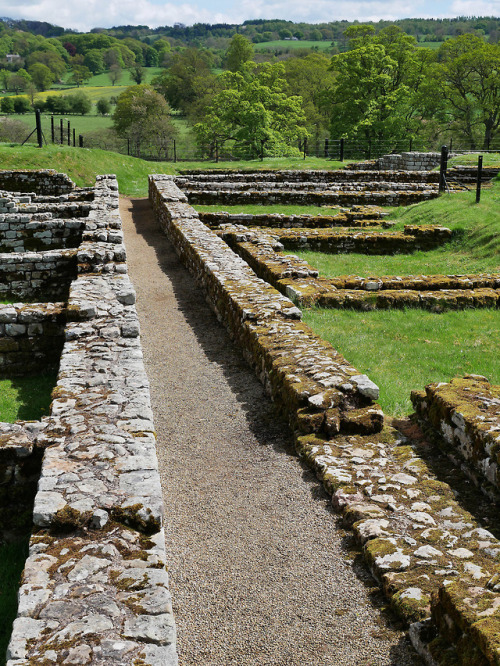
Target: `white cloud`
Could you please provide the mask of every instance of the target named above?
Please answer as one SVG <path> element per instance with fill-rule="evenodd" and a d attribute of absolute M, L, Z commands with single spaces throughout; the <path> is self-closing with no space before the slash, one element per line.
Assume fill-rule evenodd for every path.
<path fill-rule="evenodd" d="M 172 2 L 161 4 L 162 0 L 89 0 L 71 5 L 61 0 L 22 0 L 14 8 L 10 1 L 0 0 L 0 15 L 44 21 L 68 28 L 86 31 L 96 27 L 110 27 L 120 25 L 146 25 L 153 27 L 179 22 L 188 25 L 198 22 L 212 23 L 240 23 L 246 20 L 258 18 L 274 19 L 278 18 L 315 23 L 346 19 L 363 21 L 384 19 L 389 20 L 412 17 L 433 17 L 438 18 L 463 15 L 500 15 L 500 0 L 436 0 L 409 0 L 405 3 L 395 0 L 308 0 L 242 0 L 238 3 L 234 0 L 217 0 L 218 11 L 214 11 L 213 0 L 196 0 L 192 3 L 176 4 Z"/>
<path fill-rule="evenodd" d="M 0 0 L 0 15 L 15 18 L 44 21 L 67 28 L 76 29 L 83 32 L 96 27 L 110 27 L 120 25 L 147 25 L 151 27 L 156 27 L 162 25 L 172 25 L 177 22 L 189 25 L 198 22 L 214 23 L 228 21 L 230 17 L 198 6 L 194 4 L 178 4 L 168 3 L 159 5 L 147 0 L 109 0 L 105 2 L 98 0 L 88 0 L 84 2 L 71 4 L 57 0 L 42 0 L 38 1 L 22 0 L 14 9 L 11 3 Z"/>
<path fill-rule="evenodd" d="M 489 1 L 481 0 L 454 0 L 451 5 L 451 9 L 454 15 L 461 16 L 491 16 L 496 17 L 500 16 L 500 0 L 494 0 Z"/>

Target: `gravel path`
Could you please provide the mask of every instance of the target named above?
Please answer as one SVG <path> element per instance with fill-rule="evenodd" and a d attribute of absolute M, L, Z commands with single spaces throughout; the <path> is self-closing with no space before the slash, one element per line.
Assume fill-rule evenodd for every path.
<path fill-rule="evenodd" d="M 417 664 L 404 634 L 389 627 L 376 606 L 381 604 L 378 595 L 368 596 L 373 583 L 362 567 L 353 563 L 350 540 L 339 531 L 325 492 L 313 475 L 292 455 L 291 436 L 223 328 L 218 323 L 189 274 L 179 262 L 168 240 L 157 230 L 147 199 L 120 199 L 130 275 L 137 292 L 137 307 L 142 329 L 142 342 L 158 436 L 158 454 L 165 500 L 167 552 L 178 632 L 178 646 L 181 666 L 327 666 L 380 666 Z"/>

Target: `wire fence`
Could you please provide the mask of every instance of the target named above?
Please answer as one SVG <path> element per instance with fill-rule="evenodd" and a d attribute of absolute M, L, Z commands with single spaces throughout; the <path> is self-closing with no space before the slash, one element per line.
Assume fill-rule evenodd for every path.
<path fill-rule="evenodd" d="M 45 142 L 85 148 L 97 148 L 144 159 L 150 161 L 169 161 L 173 162 L 190 161 L 225 162 L 254 160 L 265 157 L 265 143 L 257 154 L 254 149 L 246 153 L 240 147 L 237 151 L 228 143 L 220 146 L 215 142 L 208 146 L 199 146 L 188 136 L 168 140 L 160 139 L 154 142 L 137 141 L 132 138 L 120 137 L 112 132 L 80 134 L 72 124 L 70 119 L 51 116 L 50 131 L 42 135 Z M 389 154 L 399 154 L 407 152 L 440 152 L 443 141 L 438 145 L 430 145 L 422 140 L 410 138 L 406 141 L 388 138 L 374 141 L 342 138 L 338 139 L 316 137 L 315 141 L 304 141 L 295 147 L 303 157 L 314 157 L 328 159 L 334 161 L 355 160 L 373 160 Z M 450 137 L 446 143 L 449 153 L 486 152 L 500 152 L 500 136 L 489 142 L 485 148 L 479 148 L 475 145 Z M 37 136 L 34 130 L 24 141 L 30 143 L 37 143 Z"/>

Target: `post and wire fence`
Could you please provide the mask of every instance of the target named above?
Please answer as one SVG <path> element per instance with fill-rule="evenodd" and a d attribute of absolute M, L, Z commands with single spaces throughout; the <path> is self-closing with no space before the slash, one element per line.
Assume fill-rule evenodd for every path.
<path fill-rule="evenodd" d="M 237 150 L 227 142 L 221 144 L 217 141 L 202 147 L 188 137 L 161 139 L 151 142 L 140 141 L 133 137 L 120 137 L 111 133 L 105 136 L 88 133 L 79 133 L 77 129 L 78 120 L 50 115 L 50 143 L 85 148 L 98 148 L 151 161 L 165 161 L 169 162 L 192 161 L 222 162 L 263 160 L 265 155 L 265 142 L 261 141 L 258 146 L 253 146 L 247 154 L 240 146 Z M 375 160 L 385 155 L 418 152 L 440 152 L 440 146 L 431 145 L 418 138 L 410 138 L 405 141 L 389 137 L 370 140 L 324 137 L 318 136 L 313 140 L 304 139 L 295 146 L 303 159 L 311 157 L 340 162 L 349 161 L 366 161 Z M 447 143 L 447 154 L 480 152 L 475 145 L 450 137 Z M 37 126 L 23 143 L 36 142 L 41 145 L 48 142 L 42 131 L 40 110 L 35 113 Z M 481 153 L 500 152 L 500 137 L 488 141 L 486 146 L 481 149 Z"/>

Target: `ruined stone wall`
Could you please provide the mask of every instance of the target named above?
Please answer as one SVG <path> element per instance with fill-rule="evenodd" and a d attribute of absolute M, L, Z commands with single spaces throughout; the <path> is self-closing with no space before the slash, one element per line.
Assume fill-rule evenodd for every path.
<path fill-rule="evenodd" d="M 171 239 L 180 257 L 207 294 L 209 302 L 240 347 L 279 409 L 293 426 L 304 432 L 323 432 L 332 434 L 338 432 L 378 432 L 382 426 L 382 412 L 374 402 L 378 396 L 378 389 L 366 376 L 361 374 L 327 343 L 313 333 L 310 328 L 300 322 L 300 311 L 286 298 L 269 285 L 257 278 L 249 266 L 230 250 L 225 243 L 201 223 L 194 209 L 187 204 L 186 198 L 168 175 L 150 177 L 150 195 L 155 214 L 161 226 Z"/>
<path fill-rule="evenodd" d="M 32 302 L 38 299 L 46 302 L 66 300 L 70 282 L 76 275 L 76 249 L 66 250 L 49 250 L 42 252 L 5 253 L 0 255 L 0 299 L 5 300 L 28 301 Z"/>
<path fill-rule="evenodd" d="M 0 423 L 0 542 L 7 542 L 21 538 L 30 533 L 32 524 L 33 504 L 41 467 L 42 451 L 36 448 L 34 443 L 38 432 L 44 428 L 44 424 L 37 422 L 19 423 L 13 424 Z"/>
<path fill-rule="evenodd" d="M 380 170 L 375 168 L 371 162 L 361 164 L 371 165 L 371 169 L 360 170 L 357 164 L 355 169 L 349 165 L 342 169 L 328 170 L 275 170 L 241 171 L 219 169 L 215 170 L 182 170 L 180 176 L 175 177 L 175 181 L 180 187 L 190 180 L 195 180 L 201 183 L 209 184 L 226 182 L 241 183 L 254 183 L 258 182 L 265 183 L 319 183 L 323 184 L 372 181 L 378 182 L 409 183 L 431 183 L 438 184 L 440 175 L 436 172 L 425 171 L 408 173 L 403 170 L 397 172 Z"/>
<path fill-rule="evenodd" d="M 15 253 L 39 251 L 45 249 L 63 249 L 74 248 L 79 245 L 85 225 L 84 221 L 55 219 L 34 220 L 28 215 L 22 215 L 0 216 L 0 254 L 11 252 Z"/>
<path fill-rule="evenodd" d="M 75 189 L 75 185 L 66 174 L 55 172 L 57 171 L 49 169 L 36 171 L 28 170 L 12 170 L 0 171 L 0 190 L 7 190 L 13 192 L 31 192 L 48 195 L 58 195 L 71 192 Z"/>
<path fill-rule="evenodd" d="M 453 379 L 450 383 L 443 382 L 428 385 L 424 391 L 412 391 L 412 402 L 419 420 L 427 431 L 431 432 L 446 452 L 459 465 L 463 466 L 476 485 L 480 487 L 495 501 L 499 501 L 500 479 L 499 459 L 500 447 L 500 388 L 490 385 L 485 377 L 474 375 L 469 375 L 465 377 Z"/>
<path fill-rule="evenodd" d="M 66 662 L 74 664 L 176 666 L 175 629 L 168 586 L 162 498 L 155 447 L 155 432 L 149 396 L 149 386 L 143 365 L 134 291 L 127 273 L 118 206 L 118 191 L 115 177 L 103 176 L 97 178 L 95 191 L 97 204 L 89 218 L 77 279 L 72 281 L 66 313 L 65 339 L 50 415 L 42 419 L 41 426 L 32 438 L 34 450 L 45 451 L 33 511 L 34 530 L 20 588 L 18 616 L 15 621 L 7 655 L 7 666 Z M 14 438 L 24 434 L 10 431 L 10 442 Z"/>
<path fill-rule="evenodd" d="M 63 303 L 57 304 L 11 305 L 0 305 L 0 377 L 28 375 L 46 370 L 53 371 L 57 369 L 64 339 L 65 311 Z"/>

